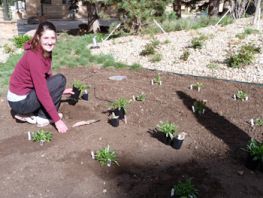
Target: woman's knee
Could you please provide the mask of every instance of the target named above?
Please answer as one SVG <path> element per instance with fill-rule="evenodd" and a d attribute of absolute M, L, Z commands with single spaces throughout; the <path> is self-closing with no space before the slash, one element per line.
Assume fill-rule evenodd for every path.
<path fill-rule="evenodd" d="M 55 74 L 57 75 L 53 75 L 51 78 L 52 81 L 55 82 L 56 85 L 61 85 L 59 86 L 65 87 L 66 85 L 66 77 L 62 74 Z"/>

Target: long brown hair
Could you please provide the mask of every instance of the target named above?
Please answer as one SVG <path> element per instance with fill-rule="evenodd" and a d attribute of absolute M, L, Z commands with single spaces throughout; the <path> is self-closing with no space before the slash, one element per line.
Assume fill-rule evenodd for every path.
<path fill-rule="evenodd" d="M 45 30 L 53 30 L 56 34 L 56 28 L 54 24 L 48 21 L 46 21 L 41 23 L 40 23 L 33 37 L 30 42 L 31 46 L 32 51 L 33 50 L 37 50 L 41 49 L 40 42 L 40 38 Z"/>

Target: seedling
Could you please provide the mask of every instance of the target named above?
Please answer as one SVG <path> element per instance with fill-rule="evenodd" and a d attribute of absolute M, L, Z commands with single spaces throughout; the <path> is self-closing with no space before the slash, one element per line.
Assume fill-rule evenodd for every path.
<path fill-rule="evenodd" d="M 263 126 L 263 118 L 257 118 L 255 121 L 255 125 L 258 126 Z"/>
<path fill-rule="evenodd" d="M 200 88 L 203 88 L 203 83 L 197 82 L 195 84 L 191 84 L 190 87 L 191 90 L 197 90 L 198 92 L 202 89 Z"/>
<path fill-rule="evenodd" d="M 234 100 L 236 100 L 247 101 L 248 99 L 248 94 L 245 92 L 241 90 L 238 90 L 236 94 L 234 96 Z"/>
<path fill-rule="evenodd" d="M 166 135 L 164 136 L 171 138 L 169 139 L 173 139 L 175 133 L 177 133 L 177 127 L 174 123 L 170 122 L 164 122 L 160 121 L 160 124 L 157 125 L 157 130 L 164 134 Z"/>
<path fill-rule="evenodd" d="M 263 162 L 263 143 L 261 142 L 256 141 L 258 140 L 252 139 L 248 142 L 248 143 L 246 147 L 245 151 L 247 151 L 254 161 L 258 161 Z"/>
<path fill-rule="evenodd" d="M 152 86 L 154 84 L 162 85 L 162 83 L 161 78 L 159 73 L 158 72 L 157 76 L 155 76 L 153 80 L 151 82 Z"/>
<path fill-rule="evenodd" d="M 78 80 L 75 80 L 73 83 L 73 87 L 74 87 L 79 90 L 80 90 L 80 96 L 84 91 L 84 90 L 89 88 L 89 86 L 82 82 Z"/>
<path fill-rule="evenodd" d="M 120 110 L 123 109 L 126 113 L 127 104 L 128 106 L 129 102 L 127 99 L 124 98 L 120 98 L 115 101 L 111 103 L 111 109 L 114 109 L 112 110 L 116 109 Z"/>
<path fill-rule="evenodd" d="M 105 148 L 103 148 L 96 152 L 97 153 L 93 156 L 95 156 L 95 160 L 100 161 L 98 162 L 102 165 L 100 166 L 106 166 L 106 164 L 109 168 L 113 162 L 114 163 L 119 166 L 118 162 L 117 161 L 117 156 L 115 152 L 116 151 L 111 151 L 109 145 Z"/>
<path fill-rule="evenodd" d="M 39 131 L 33 133 L 32 135 L 32 139 L 34 142 L 38 142 L 42 145 L 45 142 L 50 142 L 52 139 L 52 133 L 48 131 L 43 130 L 45 129 L 42 129 L 38 130 Z"/>
<path fill-rule="evenodd" d="M 133 99 L 137 101 L 143 101 L 141 102 L 145 101 L 145 95 L 142 91 L 142 93 L 136 96 L 135 95 Z"/>
<path fill-rule="evenodd" d="M 195 114 L 195 112 L 199 114 L 199 115 L 204 114 L 206 105 L 206 101 L 204 100 L 202 101 L 195 101 L 192 107 L 192 110 Z"/>
<path fill-rule="evenodd" d="M 187 61 L 190 55 L 190 53 L 187 49 L 186 51 L 184 51 L 182 55 L 180 57 L 181 60 Z"/>
<path fill-rule="evenodd" d="M 180 181 L 176 184 L 174 186 L 171 191 L 171 197 L 188 198 L 197 198 L 198 194 L 198 191 L 196 187 L 192 184 L 191 179 L 186 179 L 182 181 Z"/>

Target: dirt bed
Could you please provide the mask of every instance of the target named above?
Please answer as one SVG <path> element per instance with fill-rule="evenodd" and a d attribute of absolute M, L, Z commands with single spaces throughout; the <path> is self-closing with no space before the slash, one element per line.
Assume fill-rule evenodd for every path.
<path fill-rule="evenodd" d="M 102 197 L 113 198 L 134 198 L 140 197 L 159 198 L 170 197 L 170 190 L 175 183 L 184 178 L 191 178 L 199 192 L 199 197 L 206 198 L 237 197 L 242 198 L 263 197 L 263 172 L 253 172 L 245 167 L 246 154 L 242 149 L 251 137 L 263 141 L 262 127 L 251 127 L 248 121 L 252 118 L 262 117 L 263 108 L 262 103 L 263 87 L 249 84 L 182 76 L 166 73 L 160 73 L 162 85 L 151 85 L 151 80 L 157 75 L 156 71 L 143 70 L 133 71 L 126 69 L 101 69 L 93 66 L 92 68 L 64 69 L 58 70 L 67 76 L 69 88 L 74 80 L 78 79 L 90 85 L 89 96 L 89 101 L 79 101 L 75 106 L 71 106 L 64 101 L 61 106 L 61 111 L 68 126 L 72 126 L 77 121 L 94 119 L 101 120 L 94 124 L 73 128 L 66 134 L 58 134 L 52 125 L 45 128 L 53 133 L 53 139 L 51 143 L 47 143 L 42 146 L 27 140 L 27 132 L 39 130 L 36 126 L 25 123 L 17 123 L 10 115 L 10 110 L 4 97 L 1 98 L 0 166 L 1 183 L 0 187 L 1 197 L 50 197 L 98 198 Z M 185 131 L 187 135 L 181 149 L 176 150 L 160 141 L 153 130 L 160 121 L 170 121 L 176 123 L 180 132 Z M 129 104 L 127 111 L 127 124 L 121 122 L 119 127 L 115 128 L 108 124 L 108 115 L 107 110 L 111 102 L 121 97 L 130 99 L 143 91 L 146 96 L 145 102 L 133 101 Z M 101 167 L 99 163 L 91 158 L 90 152 L 108 146 L 117 152 L 119 166 Z M 191 106 L 197 100 L 207 100 L 207 107 L 204 115 L 200 116 L 192 112 Z M 249 97 L 248 101 L 235 101 L 232 97 L 239 89 L 248 93 Z M 191 83 L 202 82 L 205 87 L 199 92 L 188 89 Z M 120 81 L 112 81 L 107 78 L 115 75 L 125 75 L 128 79 Z"/>

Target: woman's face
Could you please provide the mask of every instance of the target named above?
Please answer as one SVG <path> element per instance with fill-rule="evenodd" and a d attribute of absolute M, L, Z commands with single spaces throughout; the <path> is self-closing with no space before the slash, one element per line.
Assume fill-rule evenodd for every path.
<path fill-rule="evenodd" d="M 45 30 L 40 38 L 40 42 L 41 46 L 42 47 L 44 51 L 49 52 L 51 52 L 55 46 L 57 38 L 56 37 L 56 33 L 52 30 Z"/>

